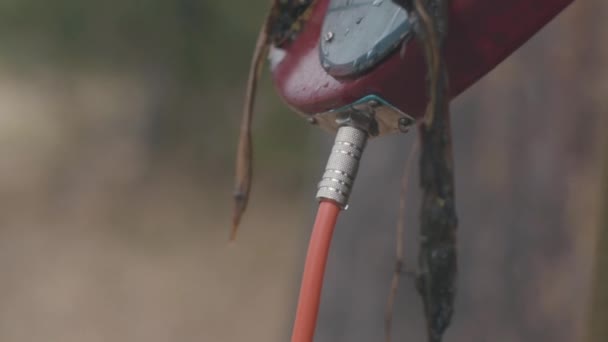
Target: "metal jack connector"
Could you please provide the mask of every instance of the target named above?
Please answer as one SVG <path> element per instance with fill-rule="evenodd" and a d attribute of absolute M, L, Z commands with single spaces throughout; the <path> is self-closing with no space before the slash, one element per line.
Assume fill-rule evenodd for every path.
<path fill-rule="evenodd" d="M 343 210 L 348 206 L 348 200 L 352 190 L 357 173 L 361 157 L 368 137 L 368 133 L 362 129 L 349 126 L 343 126 L 338 129 L 332 150 L 327 163 L 326 168 L 318 187 L 318 191 L 316 196 L 317 200 L 326 199 L 336 201 Z"/>

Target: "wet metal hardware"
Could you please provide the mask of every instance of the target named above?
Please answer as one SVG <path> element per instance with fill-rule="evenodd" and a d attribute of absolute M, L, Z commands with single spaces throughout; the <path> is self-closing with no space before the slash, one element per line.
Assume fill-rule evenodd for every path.
<path fill-rule="evenodd" d="M 406 132 L 416 122 L 413 118 L 397 109 L 381 98 L 375 95 L 369 95 L 347 106 L 326 112 L 313 115 L 312 123 L 316 124 L 325 130 L 333 133 L 338 131 L 339 127 L 346 125 L 354 126 L 369 132 L 370 137 L 374 137 L 393 133 Z"/>

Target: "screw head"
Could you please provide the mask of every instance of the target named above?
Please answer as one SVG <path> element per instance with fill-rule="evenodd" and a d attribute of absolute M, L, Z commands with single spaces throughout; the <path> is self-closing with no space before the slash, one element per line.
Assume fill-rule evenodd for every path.
<path fill-rule="evenodd" d="M 380 105 L 378 101 L 376 100 L 370 100 L 368 103 L 369 106 L 373 108 L 378 107 Z"/>
<path fill-rule="evenodd" d="M 404 133 L 408 132 L 411 125 L 413 124 L 414 120 L 410 118 L 404 117 L 403 117 L 399 119 L 398 124 L 399 130 L 403 133 Z"/>

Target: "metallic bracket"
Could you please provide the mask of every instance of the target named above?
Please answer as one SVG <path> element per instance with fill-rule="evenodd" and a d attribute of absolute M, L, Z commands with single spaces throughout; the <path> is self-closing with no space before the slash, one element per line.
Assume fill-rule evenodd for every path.
<path fill-rule="evenodd" d="M 349 105 L 330 111 L 313 115 L 311 121 L 330 132 L 336 132 L 342 125 L 353 125 L 361 128 L 368 132 L 372 137 L 399 132 L 407 132 L 411 126 L 415 123 L 414 119 L 401 111 L 376 95 L 368 95 Z M 370 127 L 359 127 L 362 121 L 365 125 Z M 348 123 L 354 120 L 355 124 Z"/>

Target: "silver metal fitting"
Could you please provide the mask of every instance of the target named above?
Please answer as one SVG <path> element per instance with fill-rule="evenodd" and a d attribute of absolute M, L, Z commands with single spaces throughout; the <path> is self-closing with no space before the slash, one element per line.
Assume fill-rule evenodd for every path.
<path fill-rule="evenodd" d="M 351 193 L 357 173 L 360 161 L 368 136 L 367 132 L 357 128 L 349 126 L 341 126 L 336 135 L 335 141 L 322 178 L 318 186 L 317 199 L 329 199 L 338 203 L 343 209 L 347 207 L 349 197 Z"/>
<path fill-rule="evenodd" d="M 346 106 L 329 111 L 315 114 L 311 116 L 304 114 L 307 118 L 325 130 L 333 133 L 343 126 L 354 126 L 367 131 L 370 138 L 400 132 L 405 133 L 415 123 L 414 119 L 378 96 L 373 94 L 364 97 Z"/>

